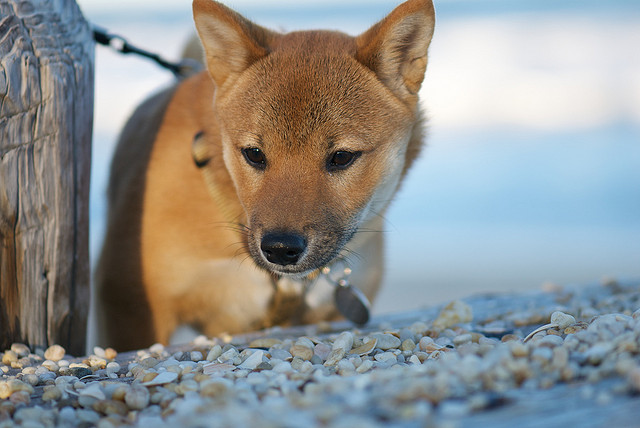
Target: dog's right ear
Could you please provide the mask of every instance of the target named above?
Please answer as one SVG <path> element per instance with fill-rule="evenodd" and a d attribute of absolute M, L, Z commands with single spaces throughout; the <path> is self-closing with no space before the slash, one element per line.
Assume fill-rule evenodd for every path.
<path fill-rule="evenodd" d="M 413 104 L 417 101 L 416 95 L 423 81 L 427 65 L 427 52 L 432 38 L 435 21 L 435 14 L 432 0 L 408 0 L 398 6 L 384 19 L 356 38 L 357 48 L 356 58 L 363 64 L 375 72 L 383 83 L 401 99 L 408 103 Z"/>
<path fill-rule="evenodd" d="M 268 54 L 271 43 L 277 38 L 278 34 L 254 24 L 229 8 L 217 2 L 210 0 L 193 0 L 193 12 L 196 28 L 204 48 L 206 61 L 209 72 L 217 86 L 221 87 L 228 78 L 244 71 L 254 62 Z"/>

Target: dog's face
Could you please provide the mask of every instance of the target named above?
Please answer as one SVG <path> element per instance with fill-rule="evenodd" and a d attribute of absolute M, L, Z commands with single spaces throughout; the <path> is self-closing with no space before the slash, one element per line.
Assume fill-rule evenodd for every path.
<path fill-rule="evenodd" d="M 207 54 L 208 66 L 217 88 L 214 108 L 221 128 L 224 162 L 246 214 L 247 246 L 252 257 L 259 266 L 278 274 L 304 275 L 327 264 L 347 248 L 347 243 L 367 221 L 384 210 L 397 188 L 404 169 L 408 141 L 416 121 L 416 94 L 425 71 L 427 50 L 433 27 L 433 8 L 428 1 L 410 1 L 401 6 L 386 19 L 358 38 L 332 32 L 302 32 L 279 35 L 255 26 L 223 6 L 207 0 L 195 0 L 194 7 L 196 23 Z"/>

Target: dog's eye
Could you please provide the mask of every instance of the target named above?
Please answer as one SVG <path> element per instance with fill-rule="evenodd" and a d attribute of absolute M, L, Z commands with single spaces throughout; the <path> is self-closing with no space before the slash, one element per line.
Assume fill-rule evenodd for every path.
<path fill-rule="evenodd" d="M 361 155 L 361 152 L 336 151 L 329 158 L 327 167 L 329 171 L 333 171 L 345 169 L 351 165 L 355 160 L 355 159 Z"/>
<path fill-rule="evenodd" d="M 255 168 L 260 169 L 264 169 L 266 166 L 266 158 L 263 152 L 258 148 L 246 148 L 242 150 L 242 152 L 244 157 L 248 164 Z"/>

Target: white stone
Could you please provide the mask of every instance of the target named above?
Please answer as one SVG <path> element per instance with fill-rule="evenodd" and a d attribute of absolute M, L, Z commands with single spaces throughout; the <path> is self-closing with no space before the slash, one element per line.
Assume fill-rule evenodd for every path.
<path fill-rule="evenodd" d="M 147 382 L 142 383 L 143 386 L 154 386 L 161 385 L 173 382 L 178 378 L 178 374 L 174 372 L 169 371 L 165 371 L 159 373 L 155 378 Z"/>
<path fill-rule="evenodd" d="M 239 365 L 239 368 L 253 370 L 257 368 L 257 366 L 263 362 L 264 351 L 261 350 L 257 350 L 251 354 L 243 363 Z"/>
<path fill-rule="evenodd" d="M 560 311 L 556 311 L 552 313 L 550 318 L 550 322 L 557 325 L 559 329 L 563 330 L 569 326 L 575 324 L 576 320 L 574 316 L 565 313 Z"/>

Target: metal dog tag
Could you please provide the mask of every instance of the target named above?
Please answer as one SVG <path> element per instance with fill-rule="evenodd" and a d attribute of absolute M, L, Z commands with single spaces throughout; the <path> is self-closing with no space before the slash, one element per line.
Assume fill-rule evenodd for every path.
<path fill-rule="evenodd" d="M 370 315 L 370 304 L 366 296 L 356 287 L 350 285 L 346 281 L 342 280 L 337 283 L 334 292 L 335 305 L 343 316 L 352 322 L 359 325 L 364 325 L 369 321 Z"/>

